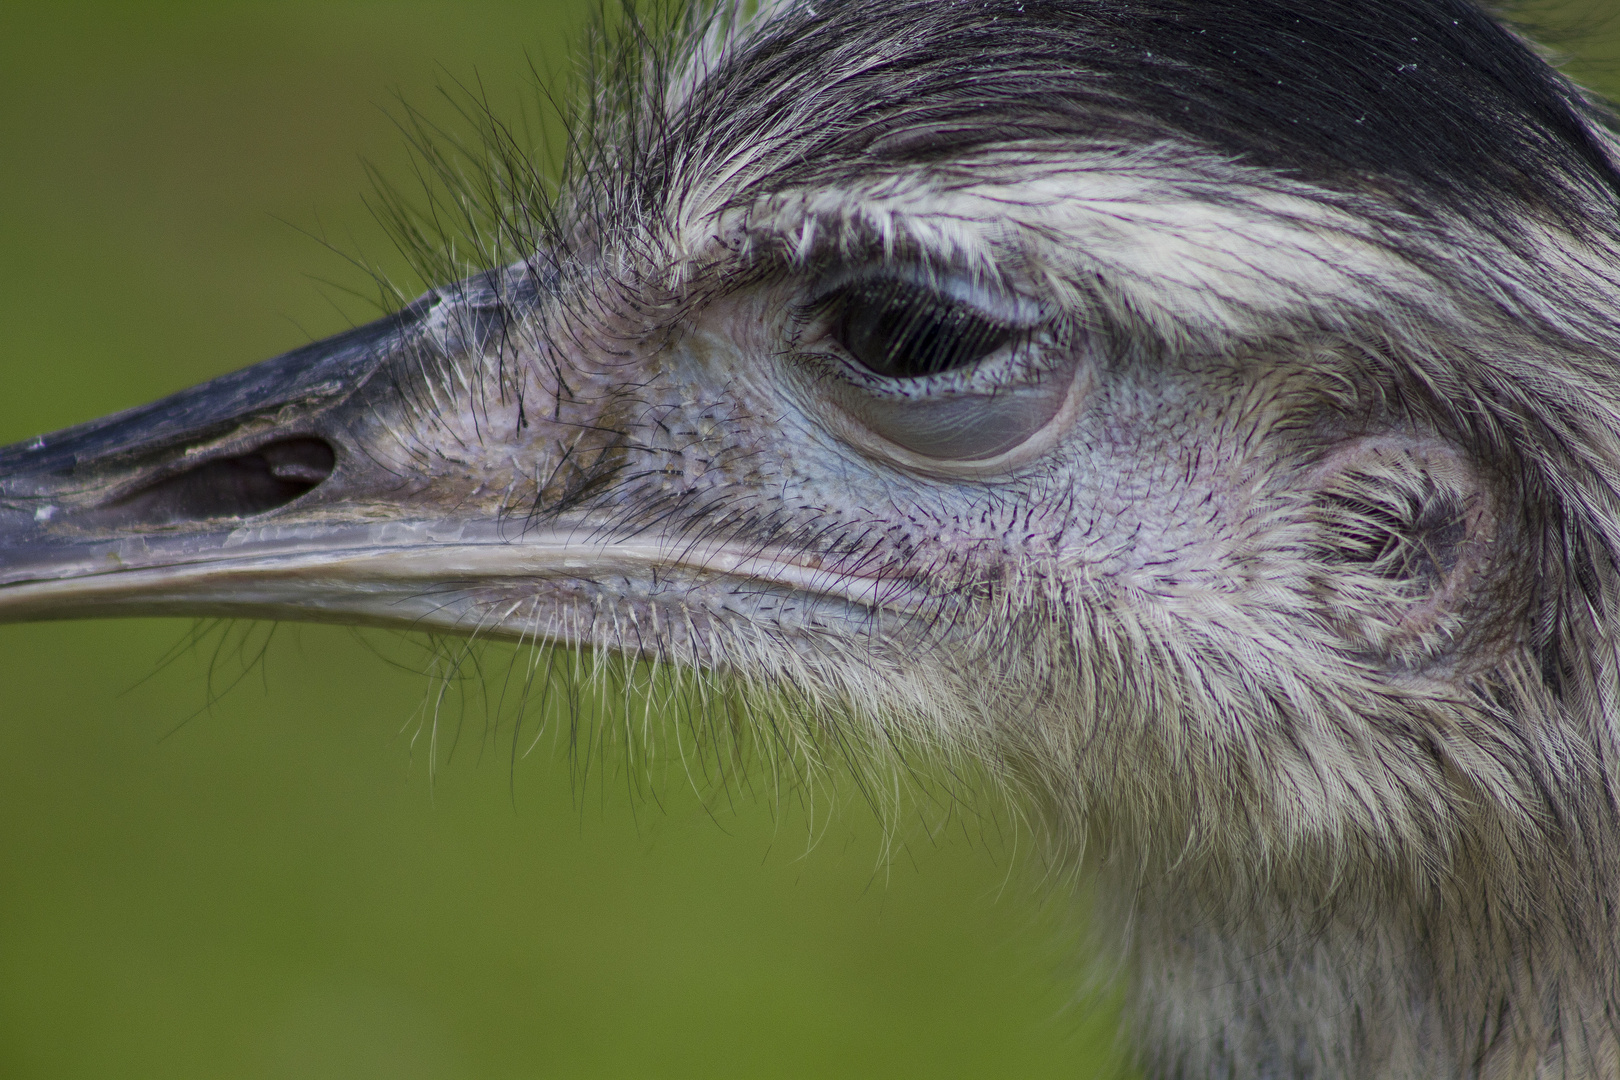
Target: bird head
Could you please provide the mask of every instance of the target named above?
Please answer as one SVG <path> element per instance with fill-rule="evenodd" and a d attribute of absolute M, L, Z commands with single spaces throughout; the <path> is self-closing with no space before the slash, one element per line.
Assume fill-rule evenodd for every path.
<path fill-rule="evenodd" d="M 557 194 L 491 208 L 511 258 L 437 288 L 389 317 L 146 406 L 0 450 L 0 619 L 189 613 L 316 620 L 446 632 L 617 654 L 729 680 L 758 702 L 785 703 L 809 735 L 921 746 L 971 756 L 1048 807 L 1061 836 L 1129 846 L 1140 863 L 1264 880 L 1319 897 L 1352 878 L 1420 880 L 1579 818 L 1612 756 L 1620 454 L 1614 158 L 1593 106 L 1471 2 L 1276 3 L 822 1 L 674 12 L 658 34 L 631 19 L 575 116 L 574 151 Z"/>

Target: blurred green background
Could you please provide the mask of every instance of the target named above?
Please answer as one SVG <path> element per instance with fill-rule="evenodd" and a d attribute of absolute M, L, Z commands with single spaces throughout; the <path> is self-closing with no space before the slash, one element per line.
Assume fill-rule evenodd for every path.
<path fill-rule="evenodd" d="M 679 781 L 638 797 L 613 770 L 581 780 L 549 739 L 526 756 L 511 749 L 510 717 L 472 703 L 454 753 L 415 738 L 433 684 L 413 671 L 432 659 L 408 641 L 332 628 L 128 621 L 0 628 L 0 1077 L 319 1078 L 1117 1076 L 1112 1005 L 1081 995 L 1079 932 L 1061 891 L 1043 890 L 1016 834 L 899 825 L 900 846 L 886 856 L 881 826 L 847 790 L 820 799 L 815 818 L 746 793 L 699 796 Z M 394 95 L 448 118 L 436 84 L 481 78 L 497 108 L 533 106 L 528 67 L 566 73 L 569 42 L 593 4 L 575 2 L 5 4 L 0 20 L 0 444 L 159 396 L 373 317 L 371 278 L 308 234 L 401 278 L 407 270 L 365 208 L 365 158 L 395 180 L 407 177 Z M 1591 78 L 1608 82 L 1614 50 L 1606 3 L 1541 8 Z"/>

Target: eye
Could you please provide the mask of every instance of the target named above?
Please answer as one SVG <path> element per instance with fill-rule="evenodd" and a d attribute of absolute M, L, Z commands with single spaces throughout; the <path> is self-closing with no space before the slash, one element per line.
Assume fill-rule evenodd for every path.
<path fill-rule="evenodd" d="M 915 379 L 963 368 L 995 352 L 1013 338 L 1017 329 L 999 323 L 967 305 L 926 287 L 896 280 L 876 280 L 854 283 L 837 291 L 830 300 L 830 336 L 873 374 L 896 379 Z"/>
<path fill-rule="evenodd" d="M 1090 338 L 1067 333 L 1067 327 L 1025 297 L 956 280 L 925 284 L 912 279 L 872 277 L 839 283 L 811 304 L 806 314 L 823 329 L 811 340 L 836 345 L 841 356 L 835 359 L 811 351 L 804 354 L 808 369 L 823 374 L 810 385 L 835 408 L 822 413 L 838 435 L 862 450 L 917 471 L 953 475 L 992 475 L 1026 462 L 1056 443 L 1083 395 Z"/>

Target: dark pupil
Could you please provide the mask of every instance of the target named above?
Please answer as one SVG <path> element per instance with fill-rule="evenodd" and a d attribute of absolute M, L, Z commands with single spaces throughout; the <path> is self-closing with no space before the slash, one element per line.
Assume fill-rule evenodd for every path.
<path fill-rule="evenodd" d="M 852 286 L 839 294 L 832 335 L 853 357 L 875 374 L 896 378 L 913 378 L 936 374 L 969 365 L 1001 347 L 1012 335 L 1013 331 L 940 294 L 918 286 L 895 282 L 876 282 Z"/>

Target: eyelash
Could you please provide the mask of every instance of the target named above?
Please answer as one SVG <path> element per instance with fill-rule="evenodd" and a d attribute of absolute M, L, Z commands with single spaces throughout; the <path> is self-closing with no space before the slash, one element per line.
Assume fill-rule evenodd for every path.
<path fill-rule="evenodd" d="M 837 289 L 816 304 L 828 320 L 829 336 L 849 355 L 874 375 L 899 380 L 920 379 L 966 368 L 1003 348 L 1023 331 L 1000 322 L 966 304 L 924 286 L 892 279 L 860 281 Z"/>

